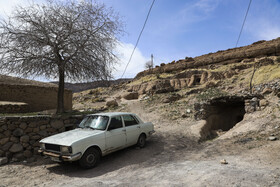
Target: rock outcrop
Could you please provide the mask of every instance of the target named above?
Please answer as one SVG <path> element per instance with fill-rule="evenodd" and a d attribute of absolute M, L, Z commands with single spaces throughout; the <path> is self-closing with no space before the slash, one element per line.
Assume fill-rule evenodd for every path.
<path fill-rule="evenodd" d="M 148 70 L 138 73 L 134 80 L 140 80 L 144 76 L 155 74 L 156 80 L 150 81 L 143 81 L 139 84 L 129 84 L 127 91 L 132 92 L 137 92 L 141 94 L 165 93 L 179 90 L 183 88 L 189 88 L 204 84 L 208 87 L 212 87 L 217 86 L 218 81 L 228 79 L 239 74 L 241 70 L 251 68 L 257 64 L 259 68 L 261 66 L 272 65 L 280 62 L 280 38 L 269 41 L 260 41 L 248 46 L 225 50 L 226 51 L 219 51 L 215 53 L 211 53 L 193 58 L 187 58 L 176 62 L 174 61 L 168 64 L 162 64 L 150 70 Z M 168 78 L 159 78 L 162 73 L 168 74 Z M 227 68 L 218 68 L 223 66 L 228 64 Z"/>

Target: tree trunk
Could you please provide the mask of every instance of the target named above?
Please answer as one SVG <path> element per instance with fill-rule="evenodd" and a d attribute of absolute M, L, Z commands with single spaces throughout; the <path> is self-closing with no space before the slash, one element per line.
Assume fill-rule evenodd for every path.
<path fill-rule="evenodd" d="M 59 85 L 58 89 L 57 102 L 57 110 L 56 112 L 57 114 L 65 112 L 64 111 L 64 75 L 65 77 L 64 72 L 64 68 L 59 66 L 58 69 L 59 67 Z"/>
<path fill-rule="evenodd" d="M 254 64 L 253 71 L 250 81 L 250 94 L 252 94 L 253 90 L 252 91 L 253 85 L 252 83 L 254 75 L 258 67 L 259 63 L 257 62 Z"/>

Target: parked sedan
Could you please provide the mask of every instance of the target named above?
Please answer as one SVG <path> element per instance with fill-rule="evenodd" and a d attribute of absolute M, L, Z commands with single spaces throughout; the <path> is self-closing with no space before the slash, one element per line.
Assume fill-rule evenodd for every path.
<path fill-rule="evenodd" d="M 145 146 L 146 139 L 155 132 L 153 124 L 149 122 L 145 124 L 136 114 L 130 113 L 121 113 L 116 112 L 112 113 L 100 113 L 86 116 L 79 125 L 77 129 L 61 133 L 45 138 L 40 141 L 40 148 L 39 152 L 43 155 L 50 157 L 54 161 L 79 161 L 80 165 L 85 168 L 91 168 L 97 165 L 101 157 L 108 154 L 116 151 L 136 144 L 141 148 Z"/>

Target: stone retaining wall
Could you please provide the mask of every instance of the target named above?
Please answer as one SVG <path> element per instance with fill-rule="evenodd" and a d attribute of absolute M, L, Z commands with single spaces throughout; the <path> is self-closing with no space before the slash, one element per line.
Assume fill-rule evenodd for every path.
<path fill-rule="evenodd" d="M 26 113 L 30 111 L 30 108 L 28 104 L 24 103 L 20 104 L 14 103 L 10 103 L 2 104 L 0 101 L 0 113 Z"/>
<path fill-rule="evenodd" d="M 39 116 L 31 117 L 0 117 L 0 157 L 6 157 L 11 160 L 17 161 L 27 159 L 38 153 L 39 145 L 39 141 L 43 138 L 55 134 L 69 130 L 75 128 L 78 123 L 82 120 L 83 116 L 59 117 Z"/>

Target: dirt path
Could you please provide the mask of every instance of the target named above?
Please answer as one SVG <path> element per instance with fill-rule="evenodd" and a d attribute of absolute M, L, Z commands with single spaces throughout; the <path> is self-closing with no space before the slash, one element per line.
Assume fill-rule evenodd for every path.
<path fill-rule="evenodd" d="M 280 141 L 273 142 L 252 140 L 248 142 L 235 139 L 218 140 L 198 143 L 190 136 L 188 128 L 192 121 L 187 120 L 174 123 L 156 115 L 156 111 L 149 111 L 145 106 L 138 102 L 126 102 L 127 109 L 138 114 L 146 121 L 152 121 L 155 125 L 156 134 L 147 142 L 147 146 L 143 149 L 139 149 L 132 147 L 114 153 L 103 158 L 99 166 L 90 170 L 83 170 L 76 164 L 65 164 L 61 165 L 39 157 L 36 162 L 30 163 L 14 163 L 0 167 L 0 187 L 5 186 L 224 186 L 280 186 Z M 228 164 L 224 165 L 219 162 L 223 159 L 227 159 Z"/>

